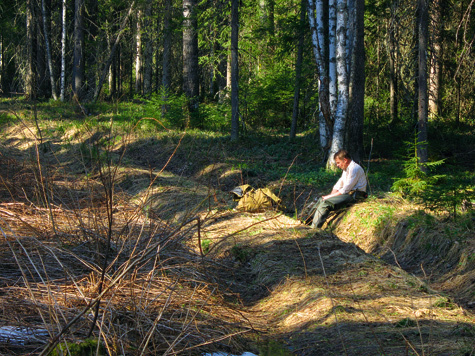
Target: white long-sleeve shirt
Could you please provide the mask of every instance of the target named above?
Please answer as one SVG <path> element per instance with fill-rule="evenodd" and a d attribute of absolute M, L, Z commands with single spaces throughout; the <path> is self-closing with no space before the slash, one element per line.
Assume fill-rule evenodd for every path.
<path fill-rule="evenodd" d="M 353 190 L 366 191 L 367 182 L 363 168 L 359 165 L 353 161 L 351 161 L 347 168 L 343 171 L 342 175 L 332 189 L 337 190 L 342 194 L 346 194 Z"/>

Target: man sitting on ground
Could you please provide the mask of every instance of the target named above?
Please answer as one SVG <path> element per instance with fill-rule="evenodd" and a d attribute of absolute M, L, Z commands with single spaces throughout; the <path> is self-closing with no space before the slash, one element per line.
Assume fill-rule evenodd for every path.
<path fill-rule="evenodd" d="M 342 176 L 340 178 L 334 186 L 330 194 L 321 197 L 318 201 L 316 207 L 316 211 L 313 218 L 312 227 L 317 228 L 321 228 L 331 211 L 341 208 L 345 206 L 359 198 L 367 196 L 366 191 L 367 182 L 363 168 L 351 159 L 349 153 L 345 150 L 340 150 L 334 154 L 334 157 L 337 167 L 343 170 Z"/>

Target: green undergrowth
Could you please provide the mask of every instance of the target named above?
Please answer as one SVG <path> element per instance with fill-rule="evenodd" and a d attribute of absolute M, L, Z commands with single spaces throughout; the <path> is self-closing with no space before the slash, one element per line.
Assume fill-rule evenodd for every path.
<path fill-rule="evenodd" d="M 53 356 L 67 356 L 65 355 L 74 356 L 98 356 L 107 355 L 106 348 L 95 339 L 87 339 L 81 342 L 75 343 L 60 344 L 48 355 Z"/>
<path fill-rule="evenodd" d="M 182 101 L 179 97 L 172 97 L 173 106 L 168 116 L 162 114 L 162 96 L 158 95 L 149 99 L 124 102 L 100 102 L 82 106 L 56 101 L 32 102 L 22 99 L 0 100 L 0 123 L 3 127 L 27 123 L 34 127 L 37 118 L 43 141 L 55 140 L 66 149 L 78 142 L 83 145 L 93 145 L 102 150 L 115 150 L 121 145 L 130 151 L 147 148 L 163 154 L 165 163 L 173 153 L 175 160 L 186 162 L 190 174 L 199 172 L 211 164 L 225 164 L 229 170 L 240 170 L 242 183 L 264 186 L 273 183 L 285 187 L 305 186 L 324 191 L 329 190 L 340 173 L 325 171 L 325 158 L 313 131 L 302 132 L 291 142 L 288 137 L 288 132 L 279 132 L 273 129 L 249 128 L 241 132 L 239 141 L 231 144 L 228 126 L 216 122 L 226 117 L 225 112 L 203 106 L 200 117 L 188 117 Z M 441 126 L 435 134 L 441 139 L 431 145 L 431 160 L 444 158 L 445 163 L 440 169 L 444 172 L 433 172 L 446 177 L 432 191 L 429 208 L 450 210 L 452 214 L 467 196 L 473 196 L 474 173 L 470 168 L 471 161 L 457 162 L 446 156 L 449 149 L 455 151 L 456 137 L 465 144 L 470 135 L 462 135 L 462 130 Z M 369 183 L 368 190 L 370 194 L 377 196 L 389 191 L 395 180 L 401 180 L 405 161 L 402 141 L 398 151 L 390 152 L 384 149 L 366 147 L 367 155 L 360 163 L 367 172 Z M 112 138 L 98 140 L 90 140 L 98 133 Z"/>

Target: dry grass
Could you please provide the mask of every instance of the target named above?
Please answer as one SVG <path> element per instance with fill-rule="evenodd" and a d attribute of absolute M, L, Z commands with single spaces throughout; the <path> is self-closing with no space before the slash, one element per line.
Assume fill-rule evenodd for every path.
<path fill-rule="evenodd" d="M 3 311 L 0 326 L 13 326 L 47 331 L 49 337 L 19 345 L 0 339 L 0 354 L 44 355 L 59 344 L 63 349 L 92 335 L 100 341 L 110 355 L 200 355 L 205 351 L 226 350 L 238 354 L 244 350 L 276 355 L 474 355 L 473 339 L 475 335 L 473 314 L 434 289 L 433 280 L 416 277 L 368 253 L 386 246 L 386 251 L 395 246 L 417 247 L 414 241 L 406 241 L 406 231 L 396 220 L 376 232 L 361 222 L 362 213 L 375 210 L 370 201 L 353 208 L 361 210 L 340 223 L 334 232 L 317 233 L 280 212 L 246 213 L 234 211 L 229 197 L 216 182 L 232 183 L 236 175 L 230 167 L 214 164 L 208 169 L 188 174 L 177 168 L 171 172 L 164 167 L 170 157 L 162 159 L 163 166 L 137 166 L 118 144 L 109 153 L 107 164 L 88 161 L 80 144 L 89 140 L 68 132 L 71 144 L 69 151 L 57 148 L 37 151 L 33 138 L 20 135 L 1 148 L 0 223 L 2 238 L 0 245 L 1 271 L 0 305 Z M 456 286 L 469 293 L 473 271 L 467 254 L 465 266 L 458 271 L 466 276 L 462 282 L 455 272 L 444 282 L 449 290 Z M 185 167 L 185 162 L 177 162 L 175 167 Z M 173 155 L 173 149 L 166 148 L 167 154 Z"/>
<path fill-rule="evenodd" d="M 252 328 L 241 312 L 224 300 L 220 287 L 213 282 L 212 265 L 194 250 L 187 247 L 187 241 L 193 239 L 197 224 L 187 218 L 196 216 L 193 186 L 179 195 L 172 189 L 156 187 L 158 174 L 149 175 L 143 185 L 143 172 L 134 169 L 120 170 L 112 165 L 93 167 L 83 158 L 58 161 L 63 153 L 54 150 L 40 151 L 33 145 L 28 150 L 34 154 L 25 160 L 14 159 L 5 148 L 0 157 L 2 180 L 0 213 L 2 277 L 1 282 L 2 293 L 0 301 L 3 311 L 1 325 L 48 331 L 49 338 L 29 340 L 20 345 L 0 339 L 2 352 L 9 354 L 47 354 L 59 344 L 64 350 L 70 342 L 77 342 L 91 336 L 100 340 L 110 354 L 148 355 L 153 354 L 194 354 L 200 349 L 231 348 L 239 351 L 243 333 L 252 332 Z M 134 197 L 119 186 L 126 179 L 131 186 L 141 187 Z M 161 185 L 172 186 L 163 174 Z M 90 170 L 88 176 L 76 173 L 84 169 Z M 15 154 L 19 157 L 19 146 L 15 143 Z M 165 197 L 170 204 L 159 202 Z M 190 243 L 197 246 L 196 239 Z M 185 202 L 185 195 L 191 198 Z"/>

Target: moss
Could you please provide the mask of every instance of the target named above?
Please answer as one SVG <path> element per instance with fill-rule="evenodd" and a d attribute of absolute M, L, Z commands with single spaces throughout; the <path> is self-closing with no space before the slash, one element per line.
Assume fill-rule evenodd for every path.
<path fill-rule="evenodd" d="M 66 356 L 64 355 L 73 356 L 103 356 L 107 355 L 105 347 L 101 344 L 98 345 L 98 339 L 87 339 L 83 341 L 78 343 L 73 343 L 67 342 L 67 344 L 61 344 L 56 347 L 50 354 L 50 356 Z"/>

